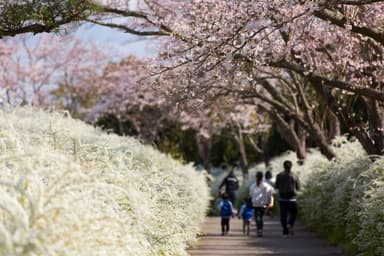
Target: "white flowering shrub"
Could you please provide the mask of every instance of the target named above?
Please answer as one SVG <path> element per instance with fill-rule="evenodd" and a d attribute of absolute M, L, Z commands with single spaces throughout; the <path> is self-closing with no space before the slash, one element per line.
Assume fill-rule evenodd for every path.
<path fill-rule="evenodd" d="M 336 142 L 338 156 L 338 160 L 320 164 L 311 161 L 311 164 L 318 167 L 311 170 L 308 175 L 304 184 L 304 189 L 300 196 L 300 201 L 301 213 L 306 220 L 315 227 L 328 235 L 335 241 L 344 244 L 349 249 L 352 254 L 372 256 L 375 255 L 384 255 L 384 210 L 384 160 L 383 156 L 374 162 L 365 154 L 360 144 L 356 142 L 347 142 L 341 138 L 341 143 Z"/>
<path fill-rule="evenodd" d="M 184 165 L 169 157 L 159 153 L 151 147 L 142 145 L 133 139 L 104 133 L 97 129 L 59 113 L 50 113 L 29 109 L 21 108 L 14 110 L 1 110 L 0 118 L 0 255 L 186 255 L 185 248 L 196 240 L 196 235 L 199 230 L 198 226 L 204 217 L 208 206 L 209 194 L 204 173 L 198 172 L 190 165 Z"/>

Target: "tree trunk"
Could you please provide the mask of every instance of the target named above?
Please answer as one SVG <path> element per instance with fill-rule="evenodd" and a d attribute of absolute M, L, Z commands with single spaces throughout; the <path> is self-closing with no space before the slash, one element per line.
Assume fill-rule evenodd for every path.
<path fill-rule="evenodd" d="M 237 134 L 234 136 L 235 138 L 236 143 L 238 147 L 240 159 L 239 160 L 242 173 L 244 179 L 247 179 L 249 175 L 248 168 L 248 164 L 247 155 L 245 147 L 243 134 L 239 125 L 237 128 Z"/>
<path fill-rule="evenodd" d="M 263 143 L 263 146 L 261 147 L 258 146 L 254 139 L 250 136 L 248 136 L 249 141 L 252 147 L 255 151 L 256 153 L 260 155 L 264 163 L 266 168 L 269 168 L 270 166 L 270 159 L 268 154 L 267 141 L 268 140 L 266 140 L 260 143 Z"/>
<path fill-rule="evenodd" d="M 284 140 L 295 150 L 297 157 L 299 161 L 304 162 L 304 161 L 306 157 L 306 150 L 305 143 L 302 143 L 294 128 L 294 125 L 290 124 L 287 123 L 281 116 L 276 113 L 270 111 L 271 117 L 275 122 L 277 129 L 277 130 L 280 134 L 283 140 Z"/>
<path fill-rule="evenodd" d="M 340 104 L 339 104 L 329 88 L 321 85 L 321 81 L 316 81 L 312 79 L 311 83 L 313 87 L 320 96 L 333 112 L 348 130 L 351 134 L 355 136 L 362 145 L 364 149 L 368 155 L 379 155 L 383 154 L 383 148 L 379 149 L 375 146 L 376 143 L 372 137 L 372 134 L 368 134 L 364 127 L 363 123 L 359 122 L 350 115 L 350 111 Z M 365 99 L 366 109 L 368 113 L 369 118 L 372 119 L 368 123 L 370 127 L 370 131 L 372 131 L 383 128 L 382 123 L 380 126 L 380 119 L 383 118 L 383 113 L 382 106 L 373 104 L 370 108 L 369 100 Z M 375 124 L 374 120 L 379 121 Z M 378 133 L 378 134 L 380 138 L 380 133 Z M 376 100 L 371 99 L 372 101 Z"/>
<path fill-rule="evenodd" d="M 383 104 L 377 101 L 372 99 L 371 99 L 366 100 L 366 101 L 368 116 L 368 121 L 370 128 L 370 137 L 373 142 L 374 148 L 372 152 L 370 152 L 370 154 L 381 155 L 383 155 L 384 151 L 384 109 Z"/>
<path fill-rule="evenodd" d="M 211 143 L 211 138 L 205 138 L 202 136 L 198 134 L 196 134 L 195 138 L 198 150 L 198 152 L 199 156 L 202 161 L 203 166 L 205 170 L 209 173 L 211 173 L 211 162 L 210 158 L 211 154 L 211 147 L 212 141 Z"/>
<path fill-rule="evenodd" d="M 326 115 L 327 115 L 328 129 L 328 138 L 331 140 L 341 135 L 340 122 L 336 115 L 330 110 L 328 108 Z"/>

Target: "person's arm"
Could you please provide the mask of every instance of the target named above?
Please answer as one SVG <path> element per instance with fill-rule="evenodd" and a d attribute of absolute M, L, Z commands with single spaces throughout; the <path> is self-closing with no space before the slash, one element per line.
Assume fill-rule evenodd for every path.
<path fill-rule="evenodd" d="M 270 208 L 272 208 L 274 204 L 274 199 L 273 195 L 274 193 L 274 189 L 271 185 L 268 189 L 268 203 L 267 207 Z"/>
<path fill-rule="evenodd" d="M 222 200 L 221 200 L 218 205 L 218 209 L 221 210 L 221 209 L 223 202 Z"/>
<path fill-rule="evenodd" d="M 245 207 L 245 205 L 242 205 L 239 213 L 238 218 L 240 219 L 243 214 Z"/>
<path fill-rule="evenodd" d="M 237 178 L 236 177 L 235 190 L 238 190 L 239 188 L 239 182 Z"/>
<path fill-rule="evenodd" d="M 249 189 L 249 195 L 252 199 L 252 193 L 254 186 L 254 184 L 252 184 Z"/>
<path fill-rule="evenodd" d="M 277 190 L 279 189 L 280 183 L 279 185 L 280 181 L 280 176 L 279 173 L 276 177 L 274 188 Z"/>
<path fill-rule="evenodd" d="M 225 185 L 226 181 L 227 178 L 224 178 L 222 182 L 219 186 L 218 190 L 220 191 L 221 188 Z"/>

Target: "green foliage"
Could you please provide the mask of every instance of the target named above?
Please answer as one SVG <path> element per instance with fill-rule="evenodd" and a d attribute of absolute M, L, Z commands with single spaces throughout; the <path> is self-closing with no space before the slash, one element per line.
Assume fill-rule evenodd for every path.
<path fill-rule="evenodd" d="M 95 7 L 92 1 L 82 0 L 44 0 L 34 1 L 24 0 L 16 1 L 6 0 L 1 3 L 0 14 L 0 38 L 4 36 L 13 36 L 17 34 L 29 32 L 36 33 L 45 32 L 49 32 L 56 29 L 61 25 L 80 20 L 91 14 Z"/>
<path fill-rule="evenodd" d="M 160 126 L 155 124 L 148 125 L 147 122 L 139 120 L 146 119 L 150 116 L 154 119 L 158 118 L 162 115 L 153 110 L 149 114 L 150 108 L 143 109 L 137 109 L 128 115 L 123 122 L 115 116 L 110 114 L 100 117 L 96 123 L 96 125 L 120 135 L 127 135 L 137 137 L 148 143 L 155 145 L 162 152 L 169 154 L 178 159 L 188 162 L 192 162 L 197 165 L 202 163 L 202 159 L 199 156 L 195 138 L 197 132 L 191 129 L 183 130 L 181 124 L 176 121 L 168 120 L 164 119 Z M 231 133 L 228 129 L 223 129 L 221 133 L 212 137 L 211 156 L 211 162 L 213 166 L 227 165 L 232 166 L 238 165 L 239 157 L 239 152 Z M 266 155 L 273 157 L 280 154 L 290 148 L 281 138 L 275 129 L 271 129 L 266 138 L 262 138 L 267 140 Z M 249 163 L 253 163 L 263 161 L 263 156 L 257 155 L 246 135 L 244 142 Z M 157 135 L 153 138 L 149 138 L 148 134 L 152 135 L 148 129 Z M 138 124 L 142 126 L 135 127 L 134 121 Z M 255 139 L 259 136 L 264 136 L 266 135 L 254 135 Z"/>

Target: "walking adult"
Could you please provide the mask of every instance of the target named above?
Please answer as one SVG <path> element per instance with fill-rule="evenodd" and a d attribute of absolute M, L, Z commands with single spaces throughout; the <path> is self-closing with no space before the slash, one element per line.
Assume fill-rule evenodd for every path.
<path fill-rule="evenodd" d="M 283 237 L 287 238 L 289 234 L 294 236 L 294 225 L 296 220 L 297 212 L 297 208 L 296 193 L 300 188 L 300 183 L 298 177 L 292 173 L 292 162 L 288 160 L 283 162 L 284 171 L 279 173 L 276 177 L 275 187 L 278 191 L 279 197 L 280 219 L 283 231 Z"/>
<path fill-rule="evenodd" d="M 263 217 L 266 209 L 273 207 L 273 187 L 264 181 L 263 180 L 263 172 L 256 172 L 256 182 L 250 186 L 250 195 L 252 199 L 252 204 L 254 211 L 255 223 L 256 221 L 257 234 L 259 237 L 263 236 L 263 230 L 264 222 Z"/>
<path fill-rule="evenodd" d="M 239 189 L 239 182 L 237 178 L 234 173 L 234 172 L 233 168 L 229 173 L 223 180 L 218 189 L 220 191 L 223 186 L 225 186 L 225 192 L 228 196 L 228 197 L 231 202 L 233 206 L 235 206 L 237 190 Z"/>

